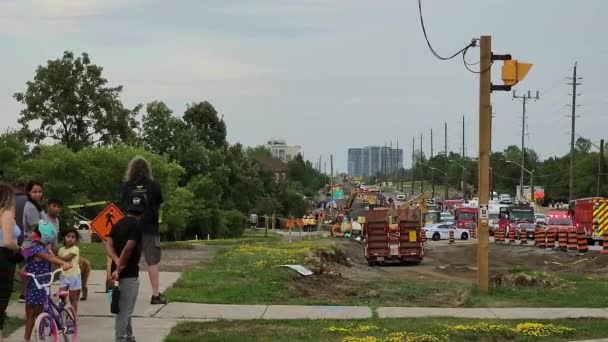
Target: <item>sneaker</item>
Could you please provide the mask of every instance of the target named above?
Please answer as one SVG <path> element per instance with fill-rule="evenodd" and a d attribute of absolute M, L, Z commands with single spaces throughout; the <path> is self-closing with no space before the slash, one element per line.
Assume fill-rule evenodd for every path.
<path fill-rule="evenodd" d="M 155 305 L 163 305 L 167 304 L 167 301 L 164 295 L 163 294 L 159 294 L 159 296 L 152 296 L 151 299 L 150 304 Z"/>
<path fill-rule="evenodd" d="M 19 303 L 25 303 L 25 297 L 24 295 L 20 295 L 19 299 L 18 300 Z"/>

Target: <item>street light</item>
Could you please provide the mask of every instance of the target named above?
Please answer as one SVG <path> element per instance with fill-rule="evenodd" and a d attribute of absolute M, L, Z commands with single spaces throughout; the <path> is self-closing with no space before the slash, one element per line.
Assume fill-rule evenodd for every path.
<path fill-rule="evenodd" d="M 463 165 L 454 160 L 451 160 L 449 161 L 459 166 L 463 171 L 463 199 L 466 203 L 467 197 L 467 182 L 466 180 L 467 168 Z"/>
<path fill-rule="evenodd" d="M 527 169 L 522 165 L 514 161 L 508 160 L 506 160 L 506 163 L 511 163 L 516 165 L 526 172 L 530 173 L 530 182 L 531 198 L 531 202 L 535 204 L 535 199 L 534 194 L 535 196 L 534 185 L 534 174 L 535 170 L 531 171 Z M 523 185 L 520 190 L 520 194 L 523 199 Z"/>

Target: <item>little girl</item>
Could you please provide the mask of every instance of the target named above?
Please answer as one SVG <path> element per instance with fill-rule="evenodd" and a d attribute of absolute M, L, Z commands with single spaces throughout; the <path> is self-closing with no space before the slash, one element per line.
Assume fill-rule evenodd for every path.
<path fill-rule="evenodd" d="M 24 251 L 24 256 L 26 261 L 25 272 L 35 274 L 40 284 L 48 283 L 50 280 L 51 264 L 55 264 L 66 270 L 70 269 L 70 265 L 64 261 L 54 256 L 50 250 L 50 244 L 55 241 L 56 237 L 55 227 L 50 223 L 41 220 L 32 235 L 32 247 Z M 45 288 L 39 289 L 36 286 L 35 281 L 29 280 L 26 286 L 25 298 L 26 318 L 24 341 L 29 342 L 35 321 L 38 315 L 42 312 L 44 303 L 47 299 L 47 294 Z"/>
<path fill-rule="evenodd" d="M 59 249 L 58 253 L 61 260 L 69 263 L 71 267 L 70 270 L 62 272 L 60 276 L 60 286 L 62 290 L 69 291 L 69 300 L 71 305 L 76 313 L 78 312 L 78 303 L 82 287 L 81 272 L 79 265 L 79 249 L 76 245 L 79 239 L 79 235 L 76 229 L 70 228 L 64 232 L 64 246 Z"/>

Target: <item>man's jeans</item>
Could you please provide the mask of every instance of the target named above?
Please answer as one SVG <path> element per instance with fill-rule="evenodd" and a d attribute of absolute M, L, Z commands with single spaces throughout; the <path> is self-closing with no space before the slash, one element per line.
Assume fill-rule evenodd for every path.
<path fill-rule="evenodd" d="M 115 332 L 116 342 L 127 342 L 136 341 L 133 335 L 133 331 L 131 319 L 137 299 L 139 288 L 139 283 L 138 278 L 121 278 L 119 282 L 120 299 L 119 302 L 120 313 L 115 316 Z"/>

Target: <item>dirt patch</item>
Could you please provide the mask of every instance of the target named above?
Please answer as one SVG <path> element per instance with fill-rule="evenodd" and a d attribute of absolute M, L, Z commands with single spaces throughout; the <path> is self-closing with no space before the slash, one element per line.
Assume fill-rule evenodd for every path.
<path fill-rule="evenodd" d="M 561 282 L 556 276 L 543 272 L 530 274 L 528 273 L 519 272 L 509 274 L 497 273 L 489 280 L 492 287 L 524 287 L 547 288 L 554 288 L 560 286 Z"/>
<path fill-rule="evenodd" d="M 190 269 L 200 264 L 207 264 L 211 262 L 219 251 L 225 247 L 219 246 L 212 246 L 200 244 L 194 244 L 192 249 L 163 249 L 162 252 L 161 262 L 159 266 L 161 272 L 182 272 Z M 140 269 L 143 271 L 147 271 L 147 266 L 143 257 L 140 263 Z"/>

